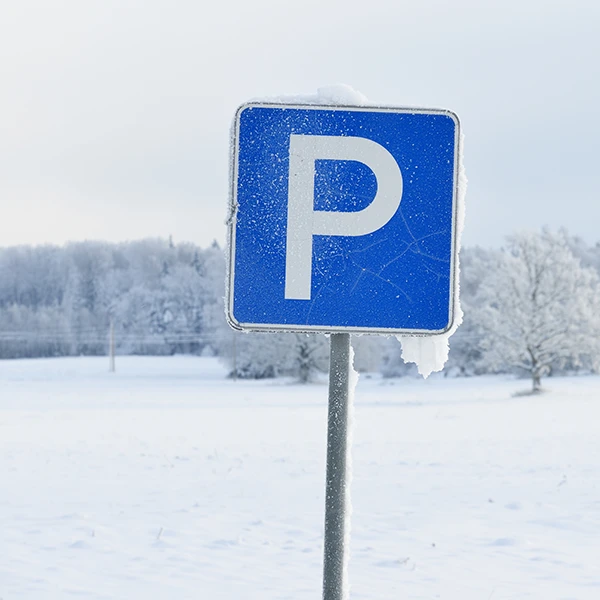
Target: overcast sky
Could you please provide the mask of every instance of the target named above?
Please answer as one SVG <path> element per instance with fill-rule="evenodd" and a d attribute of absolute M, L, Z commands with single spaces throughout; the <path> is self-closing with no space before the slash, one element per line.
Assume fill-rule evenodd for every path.
<path fill-rule="evenodd" d="M 465 244 L 501 245 L 503 236 L 516 230 L 564 226 L 589 242 L 600 241 L 600 82 L 600 3 L 592 0 L 417 1 L 232 1 L 214 2 L 174 0 L 22 0 L 3 3 L 0 22 L 0 197 L 3 210 L 0 222 L 0 246 L 88 239 L 120 240 L 173 235 L 175 241 L 190 240 L 205 246 L 215 239 L 224 243 L 228 187 L 229 126 L 237 106 L 250 98 L 313 93 L 324 84 L 347 83 L 380 104 L 450 108 L 460 116 L 465 136 L 465 162 L 469 179 Z"/>

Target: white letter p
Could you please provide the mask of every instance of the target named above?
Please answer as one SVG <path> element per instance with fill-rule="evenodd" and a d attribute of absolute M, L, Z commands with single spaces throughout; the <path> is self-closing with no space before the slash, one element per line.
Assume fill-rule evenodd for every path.
<path fill-rule="evenodd" d="M 314 235 L 346 236 L 360 236 L 369 234 L 383 227 L 395 214 L 400 204 L 403 186 L 401 171 L 396 161 L 386 148 L 368 138 L 307 135 L 290 135 L 289 175 L 285 291 L 285 299 L 309 300 L 311 296 L 312 250 Z M 352 212 L 314 211 L 315 160 L 333 160 L 356 161 L 364 164 L 373 171 L 377 182 L 377 192 L 372 202 L 363 210 Z"/>

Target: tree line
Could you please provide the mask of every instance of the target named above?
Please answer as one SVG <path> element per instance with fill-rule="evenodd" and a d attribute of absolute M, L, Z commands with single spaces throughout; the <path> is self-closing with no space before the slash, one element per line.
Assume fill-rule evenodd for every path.
<path fill-rule="evenodd" d="M 222 356 L 235 376 L 258 378 L 290 374 L 305 382 L 328 367 L 327 338 L 319 334 L 240 334 L 229 330 L 224 318 L 225 256 L 216 242 L 207 248 L 160 238 L 121 243 L 83 242 L 60 245 L 0 247 L 0 358 L 96 355 L 107 354 L 109 325 L 113 324 L 118 354 L 206 354 Z M 446 374 L 465 375 L 505 372 L 523 373 L 531 377 L 534 390 L 540 389 L 542 376 L 566 372 L 596 372 L 600 367 L 600 243 L 592 246 L 566 232 L 545 231 L 511 235 L 502 249 L 464 248 L 461 252 L 461 302 L 465 315 L 463 323 L 451 340 Z M 379 371 L 390 377 L 412 373 L 412 366 L 403 364 L 397 340 L 379 336 L 355 336 L 356 368 L 365 371 Z"/>
<path fill-rule="evenodd" d="M 215 244 L 205 249 L 186 243 L 174 245 L 171 240 L 147 239 L 139 241 L 113 244 L 106 242 L 79 242 L 62 246 L 19 246 L 0 249 L 0 358 L 94 355 L 106 354 L 107 348 L 107 334 L 110 322 L 114 322 L 118 351 L 123 354 L 160 354 L 216 352 L 215 325 L 222 315 L 222 301 L 225 263 L 222 250 Z"/>

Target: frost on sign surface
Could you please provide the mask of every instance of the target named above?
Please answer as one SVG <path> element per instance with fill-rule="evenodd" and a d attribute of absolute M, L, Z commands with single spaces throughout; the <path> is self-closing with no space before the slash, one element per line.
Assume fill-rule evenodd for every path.
<path fill-rule="evenodd" d="M 455 229 L 459 124 L 455 116 L 447 111 L 367 107 L 265 104 L 259 103 L 242 106 L 236 116 L 232 192 L 232 209 L 235 214 L 230 231 L 231 246 L 228 315 L 232 326 L 245 330 L 334 331 L 431 334 L 446 331 L 452 323 L 454 307 Z"/>

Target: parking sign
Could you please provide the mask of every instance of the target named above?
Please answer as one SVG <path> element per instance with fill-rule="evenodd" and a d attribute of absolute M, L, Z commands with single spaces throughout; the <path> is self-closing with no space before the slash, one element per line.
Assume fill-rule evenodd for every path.
<path fill-rule="evenodd" d="M 303 331 L 436 334 L 450 329 L 453 317 L 456 206 L 459 148 L 459 120 L 453 112 L 442 110 L 248 103 L 239 108 L 234 122 L 227 313 L 230 324 L 237 329 L 260 331 Z"/>

